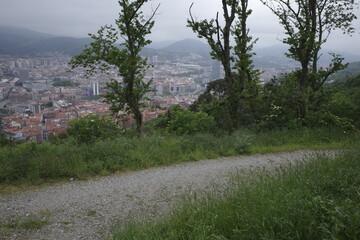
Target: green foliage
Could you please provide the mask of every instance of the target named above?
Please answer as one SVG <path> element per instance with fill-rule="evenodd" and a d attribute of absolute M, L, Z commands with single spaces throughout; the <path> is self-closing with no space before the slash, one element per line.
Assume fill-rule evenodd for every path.
<path fill-rule="evenodd" d="M 0 114 L 2 114 L 7 115 L 12 113 L 9 109 L 3 108 L 0 109 Z"/>
<path fill-rule="evenodd" d="M 0 119 L 0 147 L 9 146 L 14 146 L 15 144 L 14 140 L 10 137 L 12 136 L 7 135 L 3 130 L 3 122 L 1 118 Z"/>
<path fill-rule="evenodd" d="M 344 80 L 341 79 L 331 84 L 328 88 L 329 93 L 330 97 L 326 105 L 326 109 L 332 114 L 341 118 L 346 119 L 360 130 L 360 75 L 355 76 Z"/>
<path fill-rule="evenodd" d="M 72 178 L 78 178 L 82 179 L 96 175 L 104 175 L 119 171 L 134 170 L 189 161 L 248 153 L 260 153 L 297 150 L 298 149 L 333 149 L 346 148 L 359 145 L 359 135 L 351 132 L 336 131 L 332 129 L 301 129 L 297 130 L 288 130 L 261 132 L 237 131 L 230 135 L 199 134 L 178 136 L 172 134 L 143 136 L 139 137 L 119 136 L 114 139 L 101 139 L 91 144 L 78 144 L 72 137 L 53 144 L 48 142 L 40 144 L 32 143 L 26 143 L 10 147 L 0 147 L 0 186 L 7 184 L 38 184 Z"/>
<path fill-rule="evenodd" d="M 213 123 L 213 118 L 205 113 L 201 112 L 194 113 L 187 110 L 183 110 L 185 111 L 180 111 L 175 115 L 173 119 L 169 121 L 168 128 L 167 128 L 170 133 L 174 133 L 178 135 L 191 134 L 210 132 L 212 129 L 214 124 Z"/>
<path fill-rule="evenodd" d="M 262 119 L 258 127 L 268 129 L 275 129 L 287 127 L 294 127 L 298 125 L 301 117 L 300 113 L 296 106 L 298 106 L 303 101 L 303 97 L 297 86 L 297 78 L 296 73 L 291 73 L 278 78 L 279 79 L 273 78 L 270 82 L 266 83 L 263 89 L 263 96 L 265 101 L 263 101 L 264 107 L 263 105 Z"/>
<path fill-rule="evenodd" d="M 100 95 L 96 95 L 94 96 L 90 96 L 82 97 L 83 100 L 91 101 L 96 100 L 98 100 L 102 98 L 104 96 Z"/>
<path fill-rule="evenodd" d="M 259 72 L 255 71 L 251 57 L 255 54 L 251 53 L 255 42 L 249 34 L 249 30 L 247 26 L 247 20 L 252 11 L 248 9 L 248 0 L 232 0 L 230 1 L 222 1 L 222 8 L 223 12 L 224 26 L 220 26 L 219 16 L 218 12 L 215 19 L 198 21 L 194 19 L 191 12 L 192 4 L 189 10 L 191 18 L 188 21 L 188 25 L 197 34 L 199 38 L 204 38 L 208 43 L 211 49 L 210 54 L 212 58 L 221 62 L 225 75 L 223 81 L 225 86 L 222 90 L 223 96 L 220 105 L 225 105 L 226 111 L 222 111 L 223 115 L 228 121 L 226 129 L 231 132 L 239 128 L 239 118 L 243 115 L 238 109 L 244 109 L 244 102 L 247 106 L 252 106 L 251 101 L 255 98 L 258 93 L 255 89 L 259 86 L 258 80 Z M 213 93 L 208 91 L 206 95 L 199 98 L 199 104 L 206 97 L 209 104 L 209 96 Z M 231 44 L 233 39 L 235 43 L 234 47 Z M 211 109 L 218 113 L 219 109 Z M 221 83 L 220 80 L 216 80 L 216 83 Z M 220 98 L 215 95 L 216 101 Z"/>
<path fill-rule="evenodd" d="M 201 112 L 192 112 L 186 109 L 182 109 L 179 105 L 174 105 L 168 110 L 166 114 L 160 116 L 156 123 L 155 127 L 172 134 L 181 135 L 191 135 L 199 133 L 208 133 L 213 131 L 214 123 L 214 119 L 210 116 L 205 113 Z"/>
<path fill-rule="evenodd" d="M 344 69 L 336 73 L 329 77 L 329 80 L 337 82 L 343 82 L 347 80 L 351 77 L 356 77 L 360 72 L 360 62 L 351 62 L 353 63 L 349 63 L 348 66 Z"/>
<path fill-rule="evenodd" d="M 14 145 L 14 141 L 9 137 L 4 134 L 5 133 L 0 133 L 0 147 L 8 146 L 12 146 Z"/>
<path fill-rule="evenodd" d="M 79 86 L 80 84 L 76 82 L 74 82 L 70 80 L 57 80 L 59 81 L 54 81 L 53 84 L 53 86 Z"/>
<path fill-rule="evenodd" d="M 16 228 L 28 230 L 37 230 L 42 228 L 42 227 L 50 224 L 50 222 L 45 220 L 31 219 L 30 220 L 22 221 L 17 221 L 6 224 L 5 227 L 10 228 Z"/>
<path fill-rule="evenodd" d="M 283 0 L 275 1 L 261 0 L 261 2 L 269 8 L 279 19 L 280 24 L 284 27 L 285 32 L 287 36 L 282 41 L 289 46 L 287 56 L 300 63 L 301 68 L 296 76 L 299 93 L 301 97 L 297 104 L 292 107 L 296 107 L 303 125 L 307 125 L 306 120 L 308 108 L 313 107 L 309 105 L 318 102 L 318 92 L 322 90 L 325 83 L 331 75 L 347 67 L 347 65 L 342 63 L 343 59 L 338 54 L 330 53 L 332 57 L 332 62 L 327 68 L 318 67 L 318 62 L 321 56 L 320 51 L 332 31 L 339 29 L 345 34 L 351 34 L 355 31 L 351 24 L 357 17 L 354 12 L 354 8 L 359 4 L 352 1 L 317 1 L 313 0 L 301 1 L 303 0 L 287 1 Z"/>
<path fill-rule="evenodd" d="M 347 131 L 338 128 L 330 127 L 306 128 L 299 126 L 296 128 L 284 128 L 277 130 L 267 131 L 263 129 L 260 131 L 256 132 L 252 138 L 252 144 L 250 147 L 250 151 L 260 153 L 292 151 L 298 149 L 337 149 L 350 148 L 359 145 L 360 136 L 357 132 Z"/>
<path fill-rule="evenodd" d="M 326 85 L 326 88 L 317 92 L 314 96 L 314 92 L 309 89 L 305 93 L 301 93 L 297 86 L 297 71 L 289 74 L 285 75 L 266 84 L 263 89 L 263 100 L 262 118 L 257 127 L 261 129 L 296 128 L 303 124 L 300 112 L 296 106 L 307 100 L 307 115 L 305 119 L 307 127 L 320 127 L 325 126 L 329 128 L 335 128 L 348 131 L 350 130 L 354 131 L 355 127 L 359 127 L 360 107 L 360 102 L 357 97 L 360 97 L 360 87 L 358 87 L 360 77 L 351 78 L 346 81 L 341 81 L 341 84 L 335 83 Z"/>
<path fill-rule="evenodd" d="M 359 150 L 345 154 L 341 154 L 334 158 L 319 155 L 311 159 L 305 159 L 294 166 L 283 166 L 271 171 L 261 170 L 245 173 L 234 180 L 234 184 L 226 191 L 221 190 L 221 195 L 211 194 L 204 197 L 187 200 L 168 217 L 161 219 L 157 222 L 131 223 L 124 228 L 114 230 L 113 239 L 204 239 L 286 239 L 360 239 L 360 198 L 358 193 L 360 181 L 358 177 L 360 173 L 360 166 L 358 162 Z"/>
<path fill-rule="evenodd" d="M 90 144 L 101 139 L 114 138 L 118 135 L 120 131 L 113 119 L 107 116 L 97 115 L 92 114 L 81 118 L 77 118 L 70 121 L 69 125 L 67 130 L 68 136 L 73 137 L 77 143 L 81 144 L 85 143 L 86 144 Z"/>
<path fill-rule="evenodd" d="M 151 91 L 151 81 L 147 82 L 144 81 L 145 72 L 149 67 L 145 59 L 139 55 L 143 47 L 151 43 L 151 41 L 144 38 L 150 33 L 154 23 L 153 18 L 159 5 L 147 20 L 140 9 L 149 0 L 133 0 L 135 1 L 124 0 L 118 1 L 121 10 L 118 19 L 115 20 L 117 29 L 111 26 L 107 26 L 101 27 L 97 34 L 89 34 L 95 40 L 81 54 L 73 58 L 70 62 L 73 68 L 80 66 L 87 68 L 87 73 L 92 74 L 98 71 L 106 72 L 112 68 L 114 68 L 118 71 L 118 75 L 122 77 L 122 82 L 112 79 L 107 85 L 108 93 L 104 95 L 105 101 L 110 104 L 110 108 L 114 115 L 117 116 L 122 113 L 128 114 L 132 113 L 136 121 L 138 134 L 141 134 L 142 120 L 141 108 L 145 106 L 146 94 Z M 125 41 L 120 44 L 120 48 L 115 45 L 120 38 Z"/>
<path fill-rule="evenodd" d="M 42 108 L 53 107 L 53 102 L 49 102 L 41 104 L 41 106 Z"/>
<path fill-rule="evenodd" d="M 121 136 L 114 139 L 106 139 L 94 142 L 90 145 L 86 144 L 77 145 L 71 138 L 64 142 L 59 144 L 44 143 L 39 145 L 35 143 L 27 143 L 11 148 L 8 147 L 0 148 L 0 184 L 10 184 L 23 183 L 34 184 L 72 178 L 84 178 L 96 175 L 103 175 L 119 171 L 133 170 L 146 168 L 154 166 L 167 165 L 188 161 L 194 161 L 199 159 L 212 158 L 245 153 L 249 151 L 249 146 L 251 142 L 249 134 L 240 132 L 229 136 L 218 137 L 208 134 L 199 134 L 188 136 L 163 136 L 155 135 L 129 138 Z"/>
<path fill-rule="evenodd" d="M 219 131 L 231 132 L 234 122 L 236 126 L 249 126 L 255 124 L 259 119 L 265 106 L 260 91 L 261 89 L 256 81 L 247 82 L 245 87 L 242 91 L 235 94 L 236 96 L 237 102 L 234 107 L 226 93 L 226 83 L 224 79 L 219 79 L 208 83 L 208 84 L 205 92 L 199 96 L 197 100 L 188 108 L 192 111 L 200 111 L 205 113 L 214 118 L 216 129 Z M 231 112 L 236 110 L 236 119 L 231 119 Z M 237 78 L 237 73 L 233 75 Z"/>

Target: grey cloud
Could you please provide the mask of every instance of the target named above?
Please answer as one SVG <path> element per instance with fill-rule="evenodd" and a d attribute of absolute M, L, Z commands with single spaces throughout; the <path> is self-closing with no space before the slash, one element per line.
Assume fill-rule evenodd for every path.
<path fill-rule="evenodd" d="M 60 35 L 82 37 L 86 37 L 88 33 L 93 33 L 97 31 L 100 26 L 107 24 L 113 24 L 118 15 L 119 9 L 117 0 L 0 0 L 0 24 L 29 28 L 37 31 Z M 152 40 L 175 40 L 189 37 L 196 38 L 196 34 L 186 27 L 186 21 L 189 16 L 188 11 L 190 4 L 194 2 L 193 12 L 195 17 L 199 19 L 211 18 L 215 16 L 217 11 L 221 11 L 221 2 L 218 0 L 153 0 L 148 3 L 144 9 L 145 14 L 149 13 L 158 3 L 162 3 L 155 19 L 156 23 L 151 36 Z M 258 1 L 250 0 L 250 6 L 253 10 L 253 14 L 249 20 L 250 33 L 256 37 L 260 37 L 259 44 L 266 45 L 275 44 L 279 44 L 279 37 L 282 37 L 283 30 L 279 24 L 277 18 L 264 6 Z M 328 46 L 338 49 L 342 49 L 360 54 L 360 47 L 356 43 L 360 41 L 360 34 L 355 34 L 353 38 L 336 33 L 332 35 Z M 353 24 L 356 27 L 360 26 L 360 20 Z"/>

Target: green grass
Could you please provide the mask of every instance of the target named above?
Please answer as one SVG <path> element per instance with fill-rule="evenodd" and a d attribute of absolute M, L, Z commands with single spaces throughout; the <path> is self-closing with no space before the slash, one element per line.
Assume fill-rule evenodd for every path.
<path fill-rule="evenodd" d="M 319 156 L 310 162 L 301 162 L 290 168 L 285 167 L 279 168 L 275 172 L 252 172 L 246 178 L 242 177 L 223 195 L 209 195 L 200 200 L 192 201 L 187 201 L 168 218 L 161 219 L 155 223 L 129 223 L 126 227 L 115 230 L 112 239 L 125 239 L 170 240 L 195 239 L 199 240 L 212 239 L 240 239 L 271 239 L 275 240 L 288 239 L 360 239 L 360 151 L 353 151 L 339 156 L 334 159 L 330 159 L 324 156 Z"/>
<path fill-rule="evenodd" d="M 103 140 L 90 145 L 79 145 L 70 140 L 60 145 L 45 143 L 39 145 L 35 143 L 22 144 L 15 147 L 8 147 L 0 148 L 0 195 L 12 191 L 13 186 L 33 185 L 56 182 L 71 179 L 85 179 L 92 176 L 105 175 L 120 171 L 135 170 L 158 166 L 169 165 L 177 163 L 202 159 L 242 154 L 288 151 L 303 149 L 337 149 L 351 146 L 359 142 L 359 135 L 355 133 L 344 133 L 339 131 L 311 130 L 287 130 L 262 133 L 255 133 L 248 130 L 239 131 L 231 135 L 216 136 L 208 134 L 202 134 L 190 136 L 152 135 L 139 138 L 120 137 L 113 140 Z"/>
<path fill-rule="evenodd" d="M 282 130 L 263 132 L 258 133 L 253 136 L 253 143 L 250 147 L 250 152 L 255 153 L 262 153 L 279 152 L 292 151 L 302 149 L 312 149 L 316 150 L 327 149 L 337 149 L 350 148 L 359 144 L 359 134 L 337 130 L 323 129 L 308 129 L 289 130 Z"/>
<path fill-rule="evenodd" d="M 43 227 L 44 226 L 49 225 L 50 223 L 49 221 L 36 219 L 29 219 L 31 220 L 21 221 L 16 221 L 5 224 L 5 227 L 8 228 L 15 228 L 29 230 L 37 230 Z"/>

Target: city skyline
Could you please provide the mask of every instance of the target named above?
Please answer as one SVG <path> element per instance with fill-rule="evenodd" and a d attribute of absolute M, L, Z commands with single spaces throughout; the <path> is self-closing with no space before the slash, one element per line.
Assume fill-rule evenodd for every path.
<path fill-rule="evenodd" d="M 91 0 L 65 0 L 61 1 L 49 0 L 29 0 L 25 1 L 17 0 L 2 0 L 0 4 L 0 21 L 1 25 L 13 26 L 26 28 L 40 32 L 52 34 L 60 36 L 81 37 L 87 37 L 88 33 L 95 33 L 102 26 L 108 24 L 113 24 L 119 13 L 119 7 L 117 1 L 113 0 L 105 0 L 101 1 Z M 156 23 L 149 38 L 155 42 L 173 40 L 173 41 L 188 38 L 196 39 L 197 37 L 190 28 L 186 27 L 186 21 L 189 16 L 188 10 L 192 2 L 194 2 L 193 15 L 199 19 L 209 19 L 214 17 L 218 11 L 221 11 L 221 2 L 216 0 L 154 0 L 144 5 L 144 15 L 150 14 L 152 10 L 160 3 L 160 7 L 155 18 Z M 256 46 L 263 47 L 280 44 L 284 36 L 282 27 L 279 25 L 278 20 L 259 0 L 248 3 L 253 12 L 249 19 L 250 34 L 255 38 L 260 38 Z M 346 35 L 342 35 L 339 31 L 335 32 L 331 35 L 325 48 L 337 51 L 347 51 L 356 54 L 360 54 L 360 45 L 356 44 L 360 41 L 360 20 L 358 19 L 353 24 L 356 30 L 352 37 Z M 355 11 L 359 14 L 359 8 Z"/>

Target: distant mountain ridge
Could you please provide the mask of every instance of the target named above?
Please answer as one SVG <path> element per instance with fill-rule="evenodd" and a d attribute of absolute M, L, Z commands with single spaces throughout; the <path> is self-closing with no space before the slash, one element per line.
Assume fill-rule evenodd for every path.
<path fill-rule="evenodd" d="M 199 40 L 195 39 L 190 39 L 188 38 L 183 40 L 177 41 L 164 48 L 160 49 L 163 50 L 171 52 L 195 52 L 206 53 L 210 52 L 210 47 L 206 44 Z"/>
<path fill-rule="evenodd" d="M 4 26 L 0 25 L 0 54 L 21 55 L 38 55 L 45 52 L 53 52 L 57 51 L 72 56 L 79 54 L 83 50 L 85 46 L 90 44 L 93 40 L 90 38 L 78 38 L 58 36 L 34 31 L 28 29 Z M 179 53 L 185 53 L 196 52 L 208 56 L 211 50 L 207 43 L 205 43 L 197 39 L 191 39 L 187 38 L 179 41 L 155 41 L 144 49 L 143 53 L 147 56 L 155 55 L 160 52 L 166 52 L 170 54 Z M 284 55 L 288 48 L 286 45 L 278 45 L 255 49 L 256 54 L 254 57 L 254 62 L 257 67 L 279 67 L 279 66 L 291 63 L 291 61 Z M 346 62 L 351 62 L 360 61 L 360 56 L 351 53 L 343 52 L 338 52 L 344 57 Z M 324 54 L 320 62 L 330 63 L 330 58 L 328 54 Z M 328 50 L 324 50 L 323 52 L 328 52 Z"/>
<path fill-rule="evenodd" d="M 84 49 L 85 45 L 89 45 L 93 40 L 90 38 L 78 38 L 57 36 L 49 34 L 37 32 L 29 29 L 13 27 L 3 26 L 0 25 L 0 54 L 21 55 L 36 55 L 47 52 L 59 51 L 69 55 L 75 55 L 80 53 Z M 207 53 L 211 50 L 208 45 L 196 39 L 185 39 L 178 41 L 165 41 L 155 42 L 148 46 L 147 49 L 152 49 L 161 51 L 176 52 L 196 52 Z"/>
<path fill-rule="evenodd" d="M 273 45 L 268 47 L 258 48 L 253 51 L 257 53 L 256 54 L 255 58 L 263 58 L 274 57 L 282 60 L 283 61 L 289 61 L 289 59 L 285 54 L 287 51 L 289 47 L 287 45 L 283 44 L 276 44 L 278 45 Z M 322 55 L 320 59 L 320 63 L 330 63 L 332 58 L 328 53 L 331 52 L 335 52 L 333 53 L 340 54 L 345 60 L 345 62 L 353 62 L 360 61 L 360 55 L 343 51 L 335 51 L 330 49 L 326 49 L 326 48 L 321 50 Z"/>
<path fill-rule="evenodd" d="M 161 49 L 165 48 L 176 42 L 175 40 L 167 40 L 163 41 L 153 41 L 151 44 L 147 45 L 147 48 L 156 49 L 154 50 Z"/>
<path fill-rule="evenodd" d="M 29 29 L 4 26 L 0 26 L 0 54 L 21 55 L 37 55 L 44 52 L 52 52 L 57 51 L 62 52 L 69 55 L 75 55 L 79 53 L 84 49 L 85 45 L 90 44 L 92 40 L 91 38 L 80 38 L 62 37 L 48 34 L 44 33 L 40 33 Z"/>

